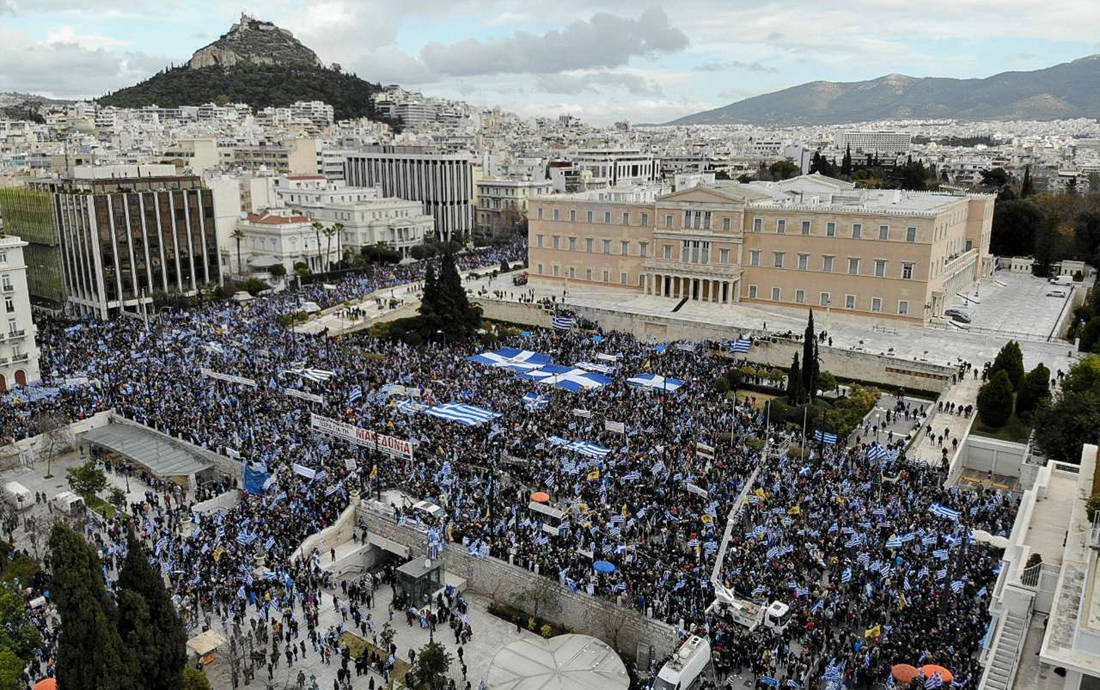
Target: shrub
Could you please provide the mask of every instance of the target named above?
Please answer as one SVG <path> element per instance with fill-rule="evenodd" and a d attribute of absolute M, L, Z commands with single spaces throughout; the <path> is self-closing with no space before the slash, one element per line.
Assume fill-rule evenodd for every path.
<path fill-rule="evenodd" d="M 1088 500 L 1086 504 L 1087 517 L 1090 522 L 1094 520 L 1096 514 L 1100 509 L 1100 491 L 1092 495 Z"/>
<path fill-rule="evenodd" d="M 1018 390 L 1024 372 L 1022 352 L 1019 345 L 1016 341 L 1010 341 L 1001 348 L 989 372 L 990 381 L 997 372 L 1002 371 L 1006 373 L 1010 385 L 1013 391 Z"/>
<path fill-rule="evenodd" d="M 1008 420 L 1012 413 L 1013 403 L 1013 388 L 1007 372 L 999 369 L 988 382 L 981 387 L 978 394 L 977 403 L 979 417 L 986 426 L 995 428 L 1003 426 Z"/>
<path fill-rule="evenodd" d="M 1043 399 L 1050 397 L 1050 388 L 1049 384 L 1050 372 L 1044 365 L 1040 364 L 1025 376 L 1016 399 L 1016 410 L 1018 414 L 1028 413 L 1034 410 Z"/>

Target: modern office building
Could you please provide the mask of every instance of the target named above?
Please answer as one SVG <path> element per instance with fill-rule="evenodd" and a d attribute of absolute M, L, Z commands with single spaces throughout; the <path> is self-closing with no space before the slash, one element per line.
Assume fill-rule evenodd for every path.
<path fill-rule="evenodd" d="M 573 167 L 579 171 L 589 171 L 594 180 L 604 182 L 611 186 L 646 183 L 659 180 L 661 175 L 661 162 L 652 156 L 633 149 L 591 149 L 589 150 L 579 150 L 573 158 Z"/>
<path fill-rule="evenodd" d="M 464 241 L 473 230 L 473 175 L 471 159 L 466 155 L 429 153 L 415 147 L 377 147 L 381 150 L 349 155 L 345 170 L 345 179 L 350 187 L 381 187 L 383 196 L 423 202 L 425 209 L 435 220 L 435 230 L 438 237 Z"/>
<path fill-rule="evenodd" d="M 19 187 L 0 190 L 0 217 L 3 221 L 5 232 L 19 237 L 26 244 L 21 248 L 22 259 L 27 269 L 25 273 L 30 298 L 36 305 L 53 310 L 60 310 L 66 302 L 66 290 L 61 258 L 61 250 L 52 197 L 48 192 Z"/>
<path fill-rule="evenodd" d="M 23 260 L 23 250 L 28 244 L 16 236 L 0 234 L 0 297 L 3 301 L 3 324 L 0 328 L 0 392 L 4 392 L 14 385 L 24 386 L 39 380 L 39 354 L 35 339 L 36 329 L 32 319 L 31 307 L 27 279 L 27 267 Z"/>
<path fill-rule="evenodd" d="M 748 302 L 786 306 L 803 305 L 886 318 L 920 321 L 941 315 L 950 297 L 992 272 L 993 258 L 988 254 L 994 197 L 844 188 L 851 185 L 819 176 L 806 176 L 782 183 L 750 184 L 724 183 L 667 193 L 654 186 L 614 189 L 533 199 L 529 219 L 529 267 L 533 280 L 558 280 L 631 289 L 672 300 L 690 299 L 722 303 Z"/>
<path fill-rule="evenodd" d="M 121 312 L 140 313 L 151 303 L 154 292 L 195 293 L 202 285 L 222 283 L 212 192 L 195 176 L 174 176 L 174 166 L 148 166 L 107 166 L 76 169 L 72 178 L 35 181 L 31 188 L 50 193 L 58 237 L 66 300 L 80 312 L 103 318 Z"/>

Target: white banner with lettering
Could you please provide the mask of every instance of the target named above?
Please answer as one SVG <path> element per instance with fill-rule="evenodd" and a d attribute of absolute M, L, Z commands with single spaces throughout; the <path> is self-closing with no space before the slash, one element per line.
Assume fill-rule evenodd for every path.
<path fill-rule="evenodd" d="M 411 441 L 381 434 L 313 413 L 311 417 L 311 429 L 338 437 L 365 447 L 373 448 L 388 455 L 405 459 L 411 459 L 413 447 Z"/>
<path fill-rule="evenodd" d="M 322 396 L 290 388 L 284 388 L 283 392 L 286 396 L 294 397 L 316 403 L 324 404 L 324 399 Z"/>
<path fill-rule="evenodd" d="M 251 387 L 256 388 L 258 384 L 254 380 L 242 377 L 221 373 L 207 368 L 203 368 L 199 370 L 203 376 L 214 379 L 218 379 Z"/>

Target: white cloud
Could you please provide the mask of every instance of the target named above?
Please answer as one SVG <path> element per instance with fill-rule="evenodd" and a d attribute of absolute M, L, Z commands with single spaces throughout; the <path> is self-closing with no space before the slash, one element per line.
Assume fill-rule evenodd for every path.
<path fill-rule="evenodd" d="M 5 89 L 35 93 L 58 98 L 75 98 L 99 96 L 110 90 L 129 85 L 146 78 L 167 64 L 170 60 L 138 52 L 119 53 L 100 48 L 94 49 L 86 48 L 74 43 L 51 43 L 30 41 L 23 32 L 6 27 L 0 26 L 0 66 Z"/>
<path fill-rule="evenodd" d="M 536 83 L 540 90 L 552 94 L 578 94 L 586 92 L 601 92 L 609 88 L 621 88 L 634 95 L 656 96 L 662 94 L 662 87 L 657 83 L 639 75 L 626 72 L 599 71 L 595 72 L 544 74 L 539 76 Z"/>
<path fill-rule="evenodd" d="M 688 45 L 688 38 L 682 31 L 670 24 L 663 10 L 651 7 L 636 20 L 600 12 L 587 21 L 577 20 L 562 30 L 552 30 L 540 35 L 517 31 L 511 38 L 485 41 L 470 39 L 448 44 L 433 42 L 424 46 L 419 55 L 428 67 L 439 73 L 457 76 L 480 74 L 525 73 L 546 74 L 579 69 L 616 67 L 627 64 L 631 57 L 680 51 Z"/>
<path fill-rule="evenodd" d="M 44 42 L 48 45 L 59 44 L 70 44 L 91 50 L 129 46 L 129 41 L 91 34 L 79 34 L 70 26 L 64 25 L 47 34 Z"/>

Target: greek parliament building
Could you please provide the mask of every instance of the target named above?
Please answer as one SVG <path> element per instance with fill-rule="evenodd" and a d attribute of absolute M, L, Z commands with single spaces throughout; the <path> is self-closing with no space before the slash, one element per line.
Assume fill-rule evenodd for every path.
<path fill-rule="evenodd" d="M 153 292 L 192 294 L 205 284 L 220 284 L 221 279 L 212 194 L 197 177 L 176 175 L 174 166 L 131 166 L 77 167 L 72 178 L 40 180 L 30 183 L 28 193 L 43 195 L 50 218 L 40 219 L 52 232 L 52 237 L 30 239 L 54 251 L 43 253 L 60 269 L 62 298 L 82 313 L 105 318 L 123 311 L 137 313 L 151 303 Z"/>
<path fill-rule="evenodd" d="M 348 155 L 345 164 L 345 179 L 349 187 L 381 187 L 383 196 L 423 202 L 426 212 L 434 218 L 437 238 L 463 240 L 473 231 L 473 176 L 472 163 L 468 155 L 425 152 L 424 147 L 387 145 Z"/>
<path fill-rule="evenodd" d="M 848 183 L 813 174 L 775 183 L 711 183 L 664 194 L 656 187 L 617 188 L 532 199 L 529 211 L 529 273 L 533 280 L 583 286 L 626 287 L 647 295 L 728 304 L 736 302 L 829 307 L 836 311 L 918 321 L 941 315 L 950 297 L 993 272 L 993 258 L 989 253 L 994 196 L 855 189 Z"/>

